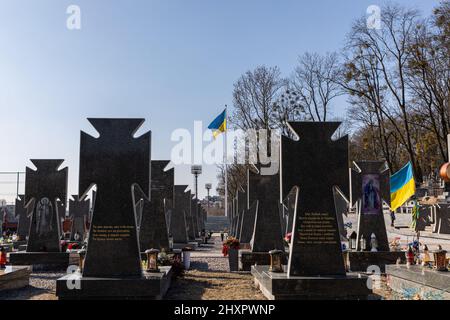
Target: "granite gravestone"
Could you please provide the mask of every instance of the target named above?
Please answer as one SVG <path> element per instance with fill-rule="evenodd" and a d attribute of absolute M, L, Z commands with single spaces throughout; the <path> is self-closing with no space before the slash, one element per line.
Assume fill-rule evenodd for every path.
<path fill-rule="evenodd" d="M 436 230 L 438 234 L 450 234 L 450 207 L 448 204 L 440 203 L 438 207 L 436 209 L 435 216 Z"/>
<path fill-rule="evenodd" d="M 142 252 L 148 249 L 163 249 L 167 251 L 169 248 L 169 238 L 166 217 L 166 212 L 165 203 L 173 200 L 174 174 L 174 168 L 164 171 L 170 161 L 164 160 L 159 161 L 151 160 L 151 187 L 150 202 L 146 195 L 140 194 L 141 198 L 138 207 L 141 213 L 141 222 L 139 226 L 139 235 L 140 249 Z"/>
<path fill-rule="evenodd" d="M 195 232 L 194 228 L 192 210 L 195 214 L 195 207 L 193 210 L 191 206 L 192 204 L 192 194 L 190 190 L 189 190 L 185 192 L 185 197 L 184 201 L 185 205 L 186 228 L 187 233 L 188 237 L 188 241 L 192 241 L 195 240 Z"/>
<path fill-rule="evenodd" d="M 252 238 L 254 229 L 256 215 L 257 207 L 257 203 L 255 200 L 250 207 L 244 211 L 241 230 L 240 237 L 240 242 L 245 244 L 250 242 Z"/>
<path fill-rule="evenodd" d="M 247 189 L 245 185 L 241 186 L 237 193 L 237 202 L 239 213 L 239 220 L 238 225 L 237 236 L 240 240 L 242 243 L 241 237 L 245 214 L 248 209 L 248 202 L 247 195 L 245 191 Z"/>
<path fill-rule="evenodd" d="M 342 190 L 348 190 L 348 136 L 343 137 L 335 141 L 332 140 L 332 135 L 339 128 L 340 122 L 289 122 L 290 127 L 299 138 L 297 142 L 283 135 L 281 143 L 281 159 L 282 195 L 284 199 L 293 188 L 297 187 L 297 202 L 293 228 L 287 276 L 346 275 L 333 197 L 333 187 L 338 186 Z"/>
<path fill-rule="evenodd" d="M 349 202 L 346 198 L 337 188 L 333 188 L 334 204 L 335 204 L 336 214 L 338 225 L 340 235 L 343 240 L 347 239 L 347 234 L 346 230 L 344 226 L 344 222 L 343 215 L 348 216 Z"/>
<path fill-rule="evenodd" d="M 384 161 L 358 161 L 353 163 L 355 167 L 352 171 L 352 202 L 358 201 L 358 212 L 357 250 L 360 250 L 360 240 L 363 236 L 366 241 L 366 251 L 371 249 L 370 241 L 372 233 L 374 233 L 378 242 L 378 251 L 390 251 L 383 211 L 383 200 L 390 206 L 390 179 L 389 170 Z"/>
<path fill-rule="evenodd" d="M 61 207 L 58 202 L 65 203 L 67 198 L 68 168 L 59 169 L 64 160 L 31 160 L 37 169 L 36 171 L 28 167 L 26 169 L 25 194 L 25 200 L 26 206 L 32 213 L 29 232 L 29 238 L 27 248 L 27 252 L 60 252 L 61 218 L 64 213 L 59 211 Z"/>
<path fill-rule="evenodd" d="M 86 199 L 80 200 L 78 195 L 72 195 L 72 199 L 69 200 L 69 214 L 71 221 L 71 226 L 70 241 L 83 241 L 85 236 L 86 230 L 86 219 L 89 214 L 90 206 L 90 200 Z"/>
<path fill-rule="evenodd" d="M 191 215 L 193 220 L 194 238 L 194 239 L 198 237 L 199 235 L 199 217 L 199 212 L 197 212 L 197 207 L 196 205 L 197 201 L 194 197 L 194 199 L 191 199 Z"/>
<path fill-rule="evenodd" d="M 241 230 L 242 220 L 243 213 L 246 207 L 245 205 L 246 203 L 246 196 L 241 187 L 239 187 L 239 188 L 236 192 L 236 237 L 239 238 Z"/>
<path fill-rule="evenodd" d="M 280 221 L 282 229 L 282 235 L 286 236 L 288 234 L 292 232 L 292 225 L 293 217 L 295 209 L 295 201 L 296 193 L 294 188 L 291 193 L 280 203 L 279 202 L 279 207 Z"/>
<path fill-rule="evenodd" d="M 419 210 L 419 216 L 417 222 L 416 220 L 415 230 L 416 232 L 421 231 L 425 231 L 426 227 L 431 225 L 431 221 L 430 219 L 432 212 L 432 207 L 428 205 L 420 205 Z"/>
<path fill-rule="evenodd" d="M 99 137 L 95 138 L 81 131 L 79 190 L 85 192 L 81 198 L 83 199 L 92 186 L 96 185 L 96 196 L 88 242 L 88 248 L 84 264 L 83 277 L 113 278 L 132 277 L 141 277 L 142 273 L 136 221 L 136 214 L 134 208 L 133 190 L 137 185 L 145 194 L 149 194 L 150 180 L 150 167 L 151 133 L 148 132 L 138 137 L 133 137 L 145 119 L 91 119 L 87 119 L 99 133 Z"/>
<path fill-rule="evenodd" d="M 174 190 L 174 208 L 172 213 L 171 224 L 171 230 L 170 232 L 173 238 L 173 243 L 187 243 L 188 239 L 186 222 L 185 209 L 185 199 L 186 201 L 185 191 L 188 186 L 186 185 L 175 185 Z"/>
<path fill-rule="evenodd" d="M 254 231 L 250 243 L 252 252 L 262 252 L 266 253 L 274 249 L 278 250 L 285 251 L 281 226 L 278 208 L 280 202 L 279 191 L 279 175 L 262 175 L 249 170 L 248 183 L 249 200 L 252 204 L 257 200 L 256 211 L 256 216 L 254 224 Z"/>
<path fill-rule="evenodd" d="M 172 236 L 171 233 L 171 222 L 173 210 L 173 199 L 164 199 L 164 209 L 166 220 L 167 228 L 167 232 L 170 238 Z M 174 193 L 173 191 L 172 194 Z"/>
<path fill-rule="evenodd" d="M 23 195 L 19 195 L 17 199 L 16 197 L 15 204 L 15 215 L 18 219 L 17 234 L 20 240 L 24 240 L 28 237 L 30 225 L 30 218 L 28 210 L 25 207 L 25 196 Z"/>

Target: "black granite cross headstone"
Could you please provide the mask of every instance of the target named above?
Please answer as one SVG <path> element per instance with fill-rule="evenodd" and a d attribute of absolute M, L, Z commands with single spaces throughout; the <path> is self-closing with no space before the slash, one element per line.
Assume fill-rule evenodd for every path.
<path fill-rule="evenodd" d="M 249 170 L 248 183 L 249 200 L 251 204 L 257 199 L 257 205 L 255 222 L 253 235 L 250 243 L 252 252 L 262 252 L 266 253 L 274 249 L 278 250 L 285 251 L 279 213 L 280 194 L 279 193 L 279 175 L 262 175 Z"/>
<path fill-rule="evenodd" d="M 297 142 L 287 137 L 282 136 L 281 148 L 282 197 L 285 198 L 293 188 L 297 188 L 297 200 L 288 266 L 288 276 L 346 275 L 333 197 L 333 186 L 339 186 L 341 190 L 348 190 L 348 136 L 343 137 L 336 141 L 332 141 L 332 135 L 339 128 L 340 122 L 289 122 L 290 127 L 299 138 Z"/>
<path fill-rule="evenodd" d="M 384 161 L 358 161 L 353 163 L 355 167 L 352 171 L 352 202 L 358 202 L 358 213 L 357 250 L 360 250 L 360 240 L 362 235 L 366 241 L 366 250 L 371 250 L 371 235 L 374 233 L 378 242 L 378 251 L 389 251 L 389 247 L 383 211 L 383 200 L 390 206 L 390 179 L 389 170 Z"/>
<path fill-rule="evenodd" d="M 191 206 L 192 204 L 192 194 L 190 190 L 189 190 L 185 192 L 185 201 L 184 199 L 185 207 L 186 226 L 187 230 L 188 240 L 195 240 L 195 232 L 194 228 L 192 211 L 196 212 L 194 207 L 194 211 Z"/>
<path fill-rule="evenodd" d="M 134 208 L 133 189 L 137 186 L 148 196 L 150 185 L 150 167 L 151 133 L 148 132 L 138 137 L 133 136 L 143 123 L 145 119 L 87 119 L 99 133 L 99 137 L 95 138 L 81 131 L 79 191 L 85 196 L 92 186 L 96 185 L 95 205 L 89 234 L 88 247 L 83 272 L 83 277 L 140 277 L 142 273 L 136 221 L 136 215 Z"/>
<path fill-rule="evenodd" d="M 141 198 L 137 207 L 141 212 L 141 221 L 139 229 L 139 238 L 141 251 L 154 248 L 160 250 L 162 249 L 169 250 L 169 238 L 166 217 L 165 203 L 173 200 L 174 174 L 174 168 L 164 171 L 170 161 L 164 160 L 151 160 L 151 190 L 150 201 L 146 196 L 141 194 Z"/>
<path fill-rule="evenodd" d="M 18 219 L 17 234 L 20 240 L 24 241 L 28 237 L 30 225 L 30 216 L 28 211 L 25 207 L 24 195 L 19 195 L 17 199 L 16 197 L 15 204 L 15 215 Z"/>
<path fill-rule="evenodd" d="M 188 239 L 186 222 L 185 209 L 185 203 L 186 199 L 185 192 L 188 186 L 186 185 L 175 185 L 174 190 L 174 208 L 172 213 L 171 224 L 171 234 L 173 238 L 174 243 L 187 243 Z"/>
<path fill-rule="evenodd" d="M 83 241 L 85 236 L 86 228 L 86 219 L 89 214 L 90 206 L 90 200 L 86 199 L 80 200 L 78 195 L 72 195 L 72 199 L 69 200 L 69 216 L 71 220 L 71 226 L 70 241 Z"/>
<path fill-rule="evenodd" d="M 67 196 L 68 168 L 59 169 L 64 160 L 31 160 L 37 169 L 36 171 L 30 168 L 26 167 L 25 196 L 26 207 L 32 211 L 27 252 L 60 252 L 61 218 L 64 218 L 64 212 L 60 212 L 59 200 L 65 204 Z M 32 209 L 27 207 L 32 205 Z"/>

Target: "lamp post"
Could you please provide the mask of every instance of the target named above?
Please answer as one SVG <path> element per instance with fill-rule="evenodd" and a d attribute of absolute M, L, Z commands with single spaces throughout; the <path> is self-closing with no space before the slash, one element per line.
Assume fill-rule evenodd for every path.
<path fill-rule="evenodd" d="M 205 187 L 207 191 L 207 208 L 209 209 L 210 193 L 211 187 L 212 189 L 212 185 L 211 183 L 207 183 L 206 185 L 205 183 Z"/>
<path fill-rule="evenodd" d="M 194 176 L 195 182 L 195 190 L 196 200 L 198 200 L 198 177 L 202 172 L 202 166 L 200 165 L 192 165 L 191 168 L 191 172 Z"/>

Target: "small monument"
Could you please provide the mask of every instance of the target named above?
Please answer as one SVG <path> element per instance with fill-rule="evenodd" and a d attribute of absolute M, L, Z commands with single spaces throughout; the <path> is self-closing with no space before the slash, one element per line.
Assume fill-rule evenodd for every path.
<path fill-rule="evenodd" d="M 88 218 L 90 207 L 90 200 L 86 199 L 80 200 L 78 195 L 72 195 L 72 199 L 69 200 L 69 216 L 71 220 L 71 227 L 70 240 L 73 241 L 80 242 L 84 240 L 86 232 L 86 219 Z"/>
<path fill-rule="evenodd" d="M 383 202 L 390 206 L 390 180 L 389 169 L 384 161 L 356 161 L 352 170 L 352 200 L 356 205 L 358 217 L 357 232 L 357 247 L 356 251 L 348 251 L 348 258 L 349 268 L 353 271 L 366 271 L 371 265 L 378 265 L 383 273 L 386 264 L 395 264 L 398 259 L 404 259 L 404 252 L 390 252 L 383 210 Z M 375 238 L 377 243 L 377 251 L 371 250 L 373 247 L 373 238 Z"/>
<path fill-rule="evenodd" d="M 279 250 L 285 253 L 285 248 L 283 238 L 278 206 L 280 202 L 279 183 L 279 175 L 263 175 L 258 172 L 254 172 L 248 169 L 248 185 L 249 203 L 256 203 L 256 212 L 254 225 L 254 229 L 250 243 L 251 248 L 250 252 L 244 251 L 241 252 L 241 262 L 243 271 L 250 271 L 252 265 L 270 265 L 270 260 L 269 250 Z M 259 170 L 255 166 L 254 170 Z"/>
<path fill-rule="evenodd" d="M 61 251 L 60 239 L 61 237 L 61 219 L 64 218 L 65 212 L 61 212 L 61 206 L 59 203 L 65 204 L 67 197 L 68 168 L 59 169 L 64 160 L 31 160 L 37 170 L 26 167 L 25 194 L 25 207 L 31 214 L 30 226 L 26 252 L 10 253 L 10 263 L 13 265 L 32 265 L 35 270 L 65 270 L 69 264 L 69 254 Z"/>
<path fill-rule="evenodd" d="M 19 238 L 17 242 L 22 244 L 26 244 L 28 236 L 30 225 L 30 216 L 28 211 L 25 207 L 25 196 L 23 195 L 19 195 L 17 199 L 16 197 L 15 204 L 15 215 L 18 219 L 17 234 Z"/>
<path fill-rule="evenodd" d="M 171 267 L 161 267 L 159 272 L 147 272 L 142 270 L 134 198 L 135 191 L 138 187 L 145 195 L 150 193 L 150 154 L 151 132 L 135 137 L 135 132 L 143 125 L 144 119 L 89 119 L 89 121 L 98 132 L 100 137 L 95 138 L 81 131 L 79 188 L 82 200 L 95 184 L 96 195 L 89 235 L 87 251 L 82 272 L 68 275 L 57 280 L 56 295 L 61 299 L 76 299 L 123 298 L 144 299 L 161 298 L 165 293 L 170 283 Z M 79 286 L 75 290 L 70 285 L 75 277 Z"/>
<path fill-rule="evenodd" d="M 170 161 L 166 160 L 151 160 L 151 189 L 150 200 L 143 192 L 138 192 L 139 200 L 137 204 L 137 209 L 141 214 L 141 218 L 139 226 L 139 239 L 141 253 L 148 249 L 156 249 L 169 251 L 169 236 L 167 224 L 167 215 L 166 204 L 170 204 L 173 199 L 174 177 L 174 168 L 164 171 Z"/>
<path fill-rule="evenodd" d="M 172 213 L 171 224 L 171 228 L 170 232 L 173 238 L 174 244 L 181 245 L 186 245 L 188 242 L 188 238 L 186 220 L 186 200 L 185 191 L 188 186 L 186 185 L 175 185 L 174 192 L 174 209 Z"/>
<path fill-rule="evenodd" d="M 296 209 L 293 224 L 293 229 L 288 264 L 285 272 L 281 273 L 270 272 L 268 266 L 253 266 L 252 270 L 255 280 L 267 298 L 272 299 L 367 299 L 371 292 L 367 287 L 367 277 L 362 275 L 346 274 L 334 201 L 333 187 L 338 187 L 341 191 L 348 190 L 348 137 L 345 136 L 333 141 L 332 137 L 339 126 L 340 122 L 289 122 L 289 126 L 297 137 L 298 141 L 283 136 L 281 143 L 281 176 L 282 186 L 281 191 L 282 199 L 286 197 L 292 189 L 296 187 Z"/>

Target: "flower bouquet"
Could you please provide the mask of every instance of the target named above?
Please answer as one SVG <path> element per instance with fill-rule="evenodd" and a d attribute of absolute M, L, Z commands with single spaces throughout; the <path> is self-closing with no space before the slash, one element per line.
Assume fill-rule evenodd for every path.
<path fill-rule="evenodd" d="M 223 247 L 222 252 L 225 257 L 228 256 L 228 253 L 230 249 L 239 249 L 240 247 L 240 243 L 238 239 L 233 237 L 228 237 L 223 243 Z"/>

